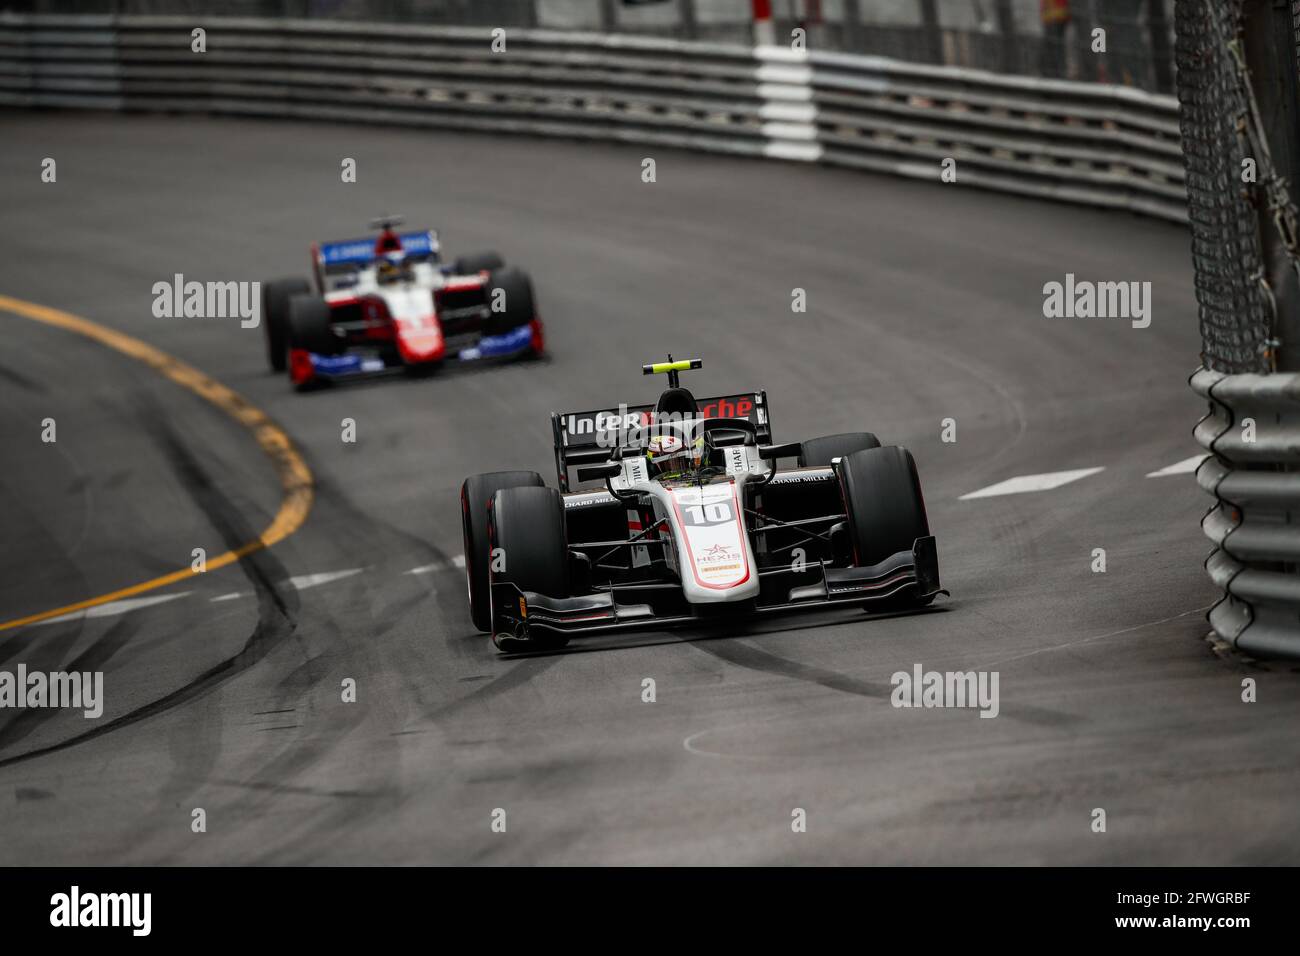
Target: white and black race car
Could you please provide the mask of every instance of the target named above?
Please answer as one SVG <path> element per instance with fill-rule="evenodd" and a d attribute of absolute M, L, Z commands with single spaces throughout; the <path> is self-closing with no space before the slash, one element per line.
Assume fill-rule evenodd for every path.
<path fill-rule="evenodd" d="M 715 619 L 848 603 L 876 611 L 922 607 L 941 592 L 935 539 L 931 534 L 912 454 L 864 432 L 826 436 L 799 443 L 773 444 L 765 392 L 751 392 L 699 401 L 677 381 L 680 371 L 702 367 L 700 360 L 670 361 L 643 367 L 644 373 L 668 373 L 669 385 L 655 404 L 552 415 L 559 489 L 548 488 L 535 471 L 498 472 L 471 476 L 462 484 L 461 503 L 470 611 L 473 622 L 505 652 L 559 647 L 577 635 L 695 623 Z M 601 482 L 604 487 L 570 488 L 571 468 L 580 483 Z M 777 469 L 779 459 L 797 459 L 798 467 Z"/>

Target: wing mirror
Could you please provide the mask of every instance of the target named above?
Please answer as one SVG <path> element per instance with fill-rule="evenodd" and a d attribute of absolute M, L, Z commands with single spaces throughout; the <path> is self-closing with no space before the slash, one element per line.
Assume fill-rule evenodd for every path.
<path fill-rule="evenodd" d="M 717 430 L 708 434 L 708 443 L 715 448 L 720 448 L 745 445 L 749 437 L 745 432 L 737 431 Z"/>
<path fill-rule="evenodd" d="M 622 471 L 622 466 L 614 461 L 601 464 L 577 467 L 576 472 L 579 481 L 606 480 L 618 476 Z"/>
<path fill-rule="evenodd" d="M 758 450 L 759 456 L 765 460 L 774 460 L 779 458 L 798 457 L 802 452 L 801 442 L 773 445 L 759 445 Z"/>
<path fill-rule="evenodd" d="M 760 487 L 771 482 L 777 473 L 776 460 L 780 458 L 797 457 L 802 454 L 802 446 L 800 442 L 775 445 L 759 445 L 758 450 L 760 458 L 771 462 L 766 476 L 760 481 Z"/>

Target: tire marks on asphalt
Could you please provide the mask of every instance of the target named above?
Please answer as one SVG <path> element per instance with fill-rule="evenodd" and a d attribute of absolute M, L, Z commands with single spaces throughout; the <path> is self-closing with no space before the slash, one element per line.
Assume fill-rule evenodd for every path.
<path fill-rule="evenodd" d="M 140 362 L 214 405 L 250 431 L 275 470 L 284 492 L 280 507 L 269 526 L 256 536 L 248 538 L 206 562 L 208 572 L 238 561 L 248 555 L 277 543 L 301 528 L 313 502 L 313 480 L 310 470 L 288 435 L 264 413 L 237 393 L 192 366 L 140 340 L 70 313 L 0 294 L 0 310 L 79 334 Z M 199 572 L 187 567 L 162 576 L 47 611 L 0 623 L 0 632 L 127 598 L 186 580 Z"/>

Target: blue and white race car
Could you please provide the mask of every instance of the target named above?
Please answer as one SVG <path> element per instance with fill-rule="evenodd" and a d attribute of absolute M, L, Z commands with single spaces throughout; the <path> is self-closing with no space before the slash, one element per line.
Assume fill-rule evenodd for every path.
<path fill-rule="evenodd" d="M 442 263 L 438 235 L 432 230 L 396 233 L 399 217 L 383 217 L 370 225 L 380 231 L 378 237 L 313 244 L 313 282 L 298 278 L 264 281 L 262 308 L 269 364 L 274 371 L 288 371 L 292 384 L 300 389 L 322 381 L 401 369 L 432 368 L 451 358 L 459 361 L 540 356 L 544 349 L 543 325 L 535 305 L 531 281 L 521 269 L 506 267 L 500 255 L 490 252 L 460 257 L 449 264 Z"/>

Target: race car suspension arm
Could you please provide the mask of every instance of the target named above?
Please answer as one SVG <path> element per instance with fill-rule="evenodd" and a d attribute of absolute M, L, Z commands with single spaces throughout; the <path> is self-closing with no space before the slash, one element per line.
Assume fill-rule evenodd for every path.
<path fill-rule="evenodd" d="M 746 508 L 746 514 L 765 523 L 752 528 L 752 533 L 758 534 L 781 528 L 790 529 L 803 533 L 804 537 L 790 544 L 774 549 L 769 553 L 778 553 L 789 550 L 815 539 L 831 544 L 830 532 L 822 533 L 811 530 L 805 526 L 823 523 L 833 523 L 844 520 L 848 517 L 842 514 L 799 519 L 787 522 L 764 515 Z"/>
<path fill-rule="evenodd" d="M 638 533 L 625 542 L 601 542 L 581 543 L 578 547 L 593 547 L 610 546 L 610 549 L 593 561 L 593 567 L 603 567 L 602 562 L 616 553 L 623 547 L 666 545 L 666 540 L 641 540 L 655 531 L 668 525 L 668 520 L 660 519 Z M 624 568 L 606 568 L 606 570 L 629 570 Z"/>

